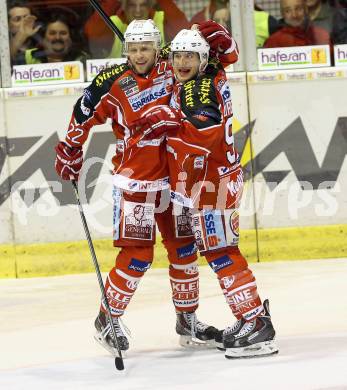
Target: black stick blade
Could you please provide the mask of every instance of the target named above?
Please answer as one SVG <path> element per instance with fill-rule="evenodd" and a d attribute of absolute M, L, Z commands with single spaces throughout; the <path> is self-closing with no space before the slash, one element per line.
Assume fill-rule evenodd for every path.
<path fill-rule="evenodd" d="M 119 357 L 115 357 L 115 365 L 118 371 L 119 370 L 124 370 L 124 364 L 123 359 Z"/>

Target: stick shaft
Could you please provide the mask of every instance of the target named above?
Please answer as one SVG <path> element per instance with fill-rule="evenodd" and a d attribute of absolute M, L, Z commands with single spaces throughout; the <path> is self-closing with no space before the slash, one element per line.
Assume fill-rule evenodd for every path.
<path fill-rule="evenodd" d="M 122 42 L 124 42 L 124 37 L 120 30 L 117 27 L 112 21 L 109 16 L 108 16 L 100 5 L 96 0 L 89 0 L 89 1 L 93 7 L 99 14 L 108 26 L 118 37 L 121 41 Z"/>

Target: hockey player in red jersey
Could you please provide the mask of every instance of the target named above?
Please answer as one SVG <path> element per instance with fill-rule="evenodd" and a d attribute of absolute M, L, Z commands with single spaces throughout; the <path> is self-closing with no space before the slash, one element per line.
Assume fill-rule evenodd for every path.
<path fill-rule="evenodd" d="M 237 46 L 226 30 L 221 27 L 217 33 L 214 29 L 216 22 L 208 21 L 198 26 L 210 44 L 202 37 L 200 31 L 182 30 L 171 43 L 172 60 L 176 81 L 170 104 L 173 115 L 182 117 L 182 126 L 178 131 L 168 129 L 156 122 L 155 111 L 147 113 L 141 123 L 147 122 L 148 132 L 152 127 L 157 135 L 166 133 L 168 157 L 170 171 L 171 197 L 176 209 L 180 207 L 189 207 L 193 215 L 192 224 L 198 249 L 216 274 L 226 300 L 237 320 L 235 324 L 218 333 L 216 340 L 220 349 L 226 350 L 225 355 L 228 358 L 246 357 L 275 354 L 278 350 L 274 342 L 275 332 L 270 317 L 268 299 L 263 304 L 259 297 L 255 278 L 238 246 L 239 238 L 239 216 L 238 211 L 243 185 L 243 173 L 235 147 L 232 129 L 232 112 L 231 93 L 224 70 L 220 64 L 208 62 L 209 50 L 214 50 L 217 56 L 222 47 L 224 54 L 237 53 Z"/>
<path fill-rule="evenodd" d="M 109 117 L 112 121 L 112 129 L 116 139 L 116 150 L 112 160 L 114 165 L 113 178 L 113 197 L 114 203 L 113 222 L 114 232 L 113 236 L 114 246 L 122 248 L 117 256 L 115 265 L 109 273 L 106 281 L 105 288 L 121 350 L 127 350 L 130 345 L 120 325 L 119 318 L 123 314 L 133 295 L 142 277 L 153 261 L 153 249 L 156 234 L 155 221 L 158 225 L 170 262 L 169 272 L 172 289 L 172 298 L 177 313 L 176 332 L 180 335 L 181 343 L 187 344 L 197 339 L 202 343 L 215 343 L 217 329 L 200 322 L 197 318 L 195 312 L 198 306 L 198 272 L 195 240 L 189 222 L 189 215 L 184 208 L 180 214 L 173 216 L 170 199 L 166 148 L 163 135 L 144 140 L 142 133 L 134 134 L 129 124 L 137 120 L 152 108 L 169 103 L 174 81 L 172 68 L 168 62 L 160 57 L 160 32 L 151 20 L 137 20 L 130 23 L 125 33 L 125 41 L 124 50 L 128 60 L 126 64 L 119 65 L 103 70 L 85 90 L 83 95 L 76 103 L 65 139 L 56 146 L 56 171 L 65 180 L 77 179 L 82 165 L 83 157 L 82 147 L 92 127 L 106 122 Z M 114 348 L 105 308 L 102 304 L 95 322 L 97 333 L 96 339 L 112 352 Z M 164 109 L 159 112 L 160 119 L 168 129 L 179 128 L 180 122 Z"/>

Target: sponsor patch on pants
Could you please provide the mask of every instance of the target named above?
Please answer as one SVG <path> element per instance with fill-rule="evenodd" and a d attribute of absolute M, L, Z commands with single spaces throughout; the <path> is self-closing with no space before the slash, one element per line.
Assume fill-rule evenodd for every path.
<path fill-rule="evenodd" d="M 228 266 L 233 264 L 233 261 L 226 255 L 216 259 L 209 263 L 210 267 L 212 268 L 214 272 L 217 272 L 227 267 Z"/>
<path fill-rule="evenodd" d="M 144 240 L 153 240 L 154 220 L 154 204 L 138 203 L 134 202 L 124 201 L 123 235 L 124 238 Z"/>
<path fill-rule="evenodd" d="M 191 211 L 188 207 L 184 207 L 176 204 L 175 203 L 173 204 L 174 210 L 175 230 L 176 234 L 176 238 L 188 237 L 193 236 L 192 227 L 191 228 L 192 222 L 192 215 Z"/>
<path fill-rule="evenodd" d="M 196 253 L 197 251 L 197 246 L 195 242 L 193 242 L 183 247 L 179 248 L 176 249 L 178 258 L 180 259 L 186 257 L 190 256 Z"/>
<path fill-rule="evenodd" d="M 224 218 L 218 210 L 205 210 L 200 213 L 193 216 L 193 228 L 197 245 L 200 252 L 210 250 L 214 250 L 226 247 L 226 240 L 224 230 Z"/>
<path fill-rule="evenodd" d="M 225 222 L 226 232 L 226 237 L 227 245 L 235 246 L 238 245 L 239 241 L 239 214 L 237 210 L 238 209 L 230 209 L 224 211 Z"/>
<path fill-rule="evenodd" d="M 144 272 L 148 270 L 146 269 L 149 269 L 151 265 L 151 263 L 145 261 L 137 260 L 139 259 L 132 258 L 128 267 L 128 269 L 133 270 L 139 272 Z"/>

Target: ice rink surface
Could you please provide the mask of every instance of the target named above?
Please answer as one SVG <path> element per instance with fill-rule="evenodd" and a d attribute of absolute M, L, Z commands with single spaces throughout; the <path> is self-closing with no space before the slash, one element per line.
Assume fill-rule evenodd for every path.
<path fill-rule="evenodd" d="M 174 329 L 175 317 L 170 297 L 169 281 L 165 270 L 149 270 L 143 279 L 124 319 L 132 334 L 130 350 L 126 356 L 124 373 L 115 370 L 113 358 L 93 340 L 93 322 L 98 310 L 100 293 L 95 274 L 15 280 L 0 280 L 0 390 L 56 390 L 94 389 L 141 390 L 168 389 L 289 390 L 338 390 L 347 389 L 347 259 L 250 264 L 257 279 L 261 298 L 270 298 L 270 308 L 277 336 L 280 353 L 271 357 L 237 360 L 225 359 L 224 354 L 216 350 L 190 351 L 179 347 Z M 222 328 L 233 323 L 233 317 L 224 300 L 213 272 L 208 267 L 201 267 L 199 319 Z"/>

